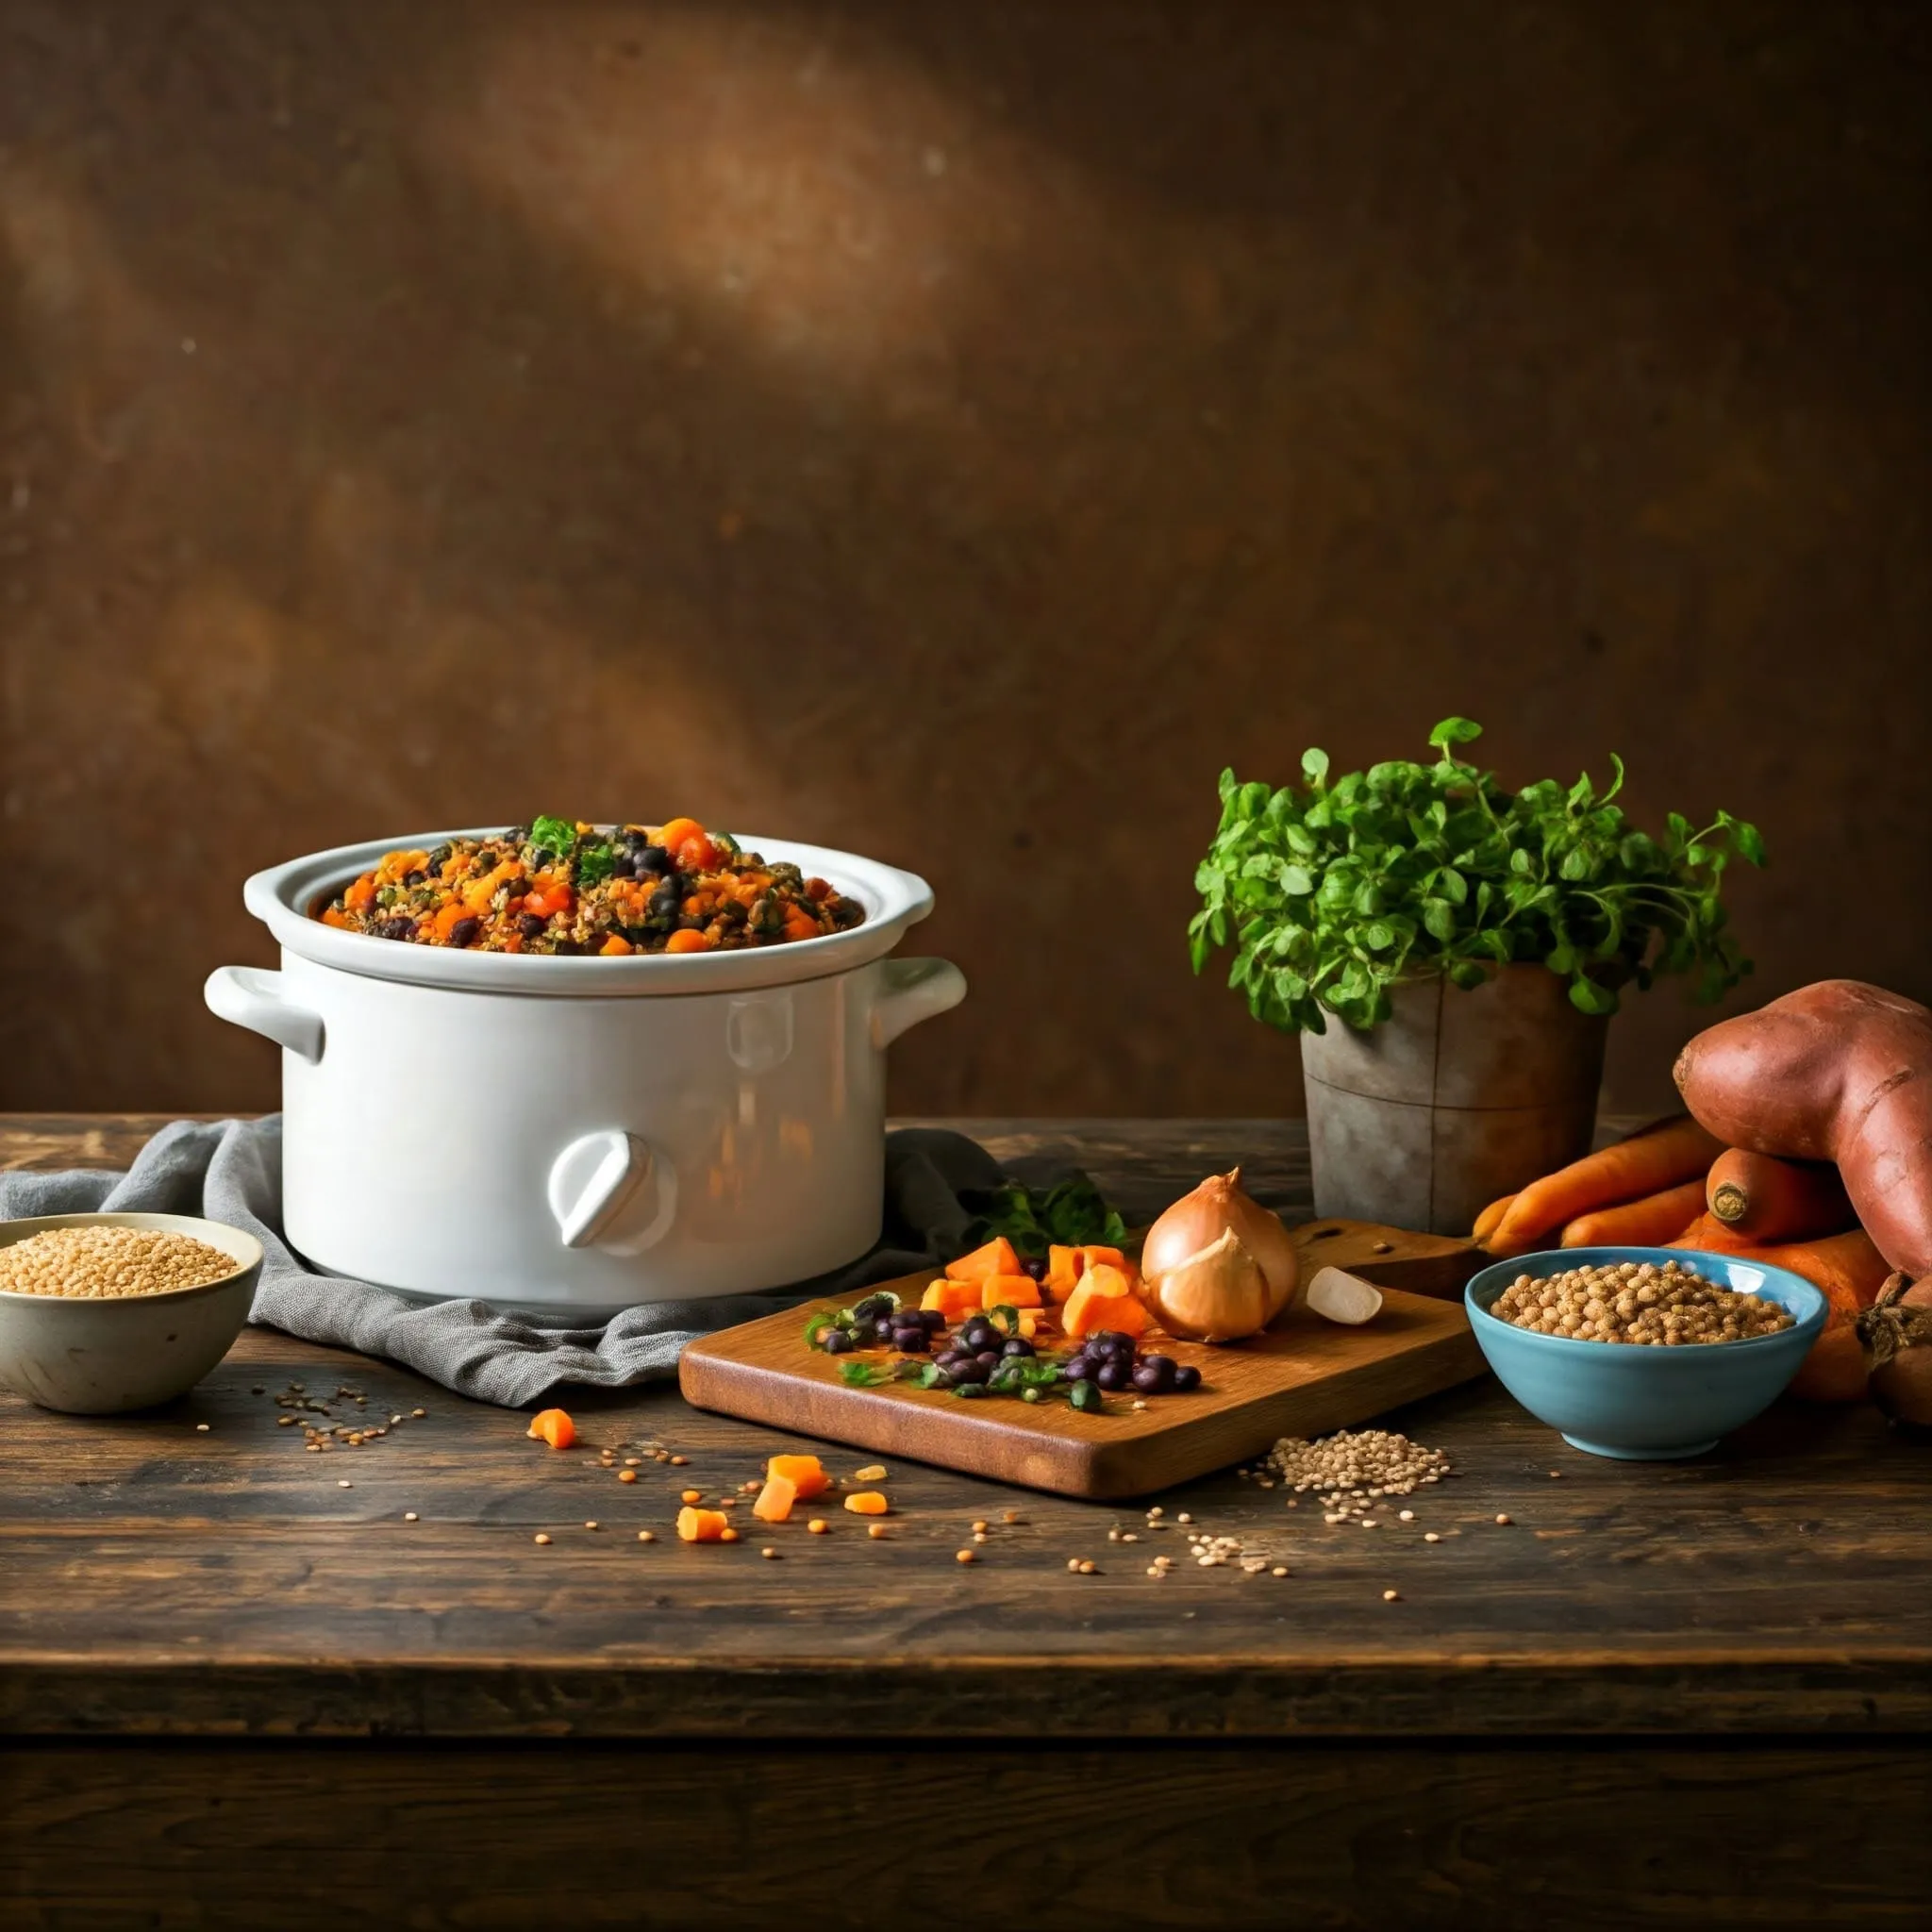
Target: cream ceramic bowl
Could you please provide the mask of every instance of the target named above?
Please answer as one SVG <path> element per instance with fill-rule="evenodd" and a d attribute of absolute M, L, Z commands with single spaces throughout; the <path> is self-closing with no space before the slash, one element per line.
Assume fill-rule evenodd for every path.
<path fill-rule="evenodd" d="M 851 1262 L 878 1239 L 882 1206 L 886 1049 L 896 1036 L 964 997 L 965 977 L 948 961 L 886 957 L 933 903 L 924 880 L 856 855 L 741 834 L 743 847 L 823 876 L 866 909 L 859 926 L 787 945 L 682 956 L 529 957 L 404 943 L 323 925 L 311 909 L 389 853 L 475 833 L 415 834 L 325 852 L 250 877 L 243 901 L 281 944 L 281 971 L 224 967 L 206 985 L 211 1009 L 283 1046 L 283 1222 L 288 1241 L 315 1267 L 427 1298 L 475 1298 L 555 1320 L 599 1320 L 628 1305 L 776 1288 Z"/>
<path fill-rule="evenodd" d="M 42 1232 L 68 1226 L 103 1225 L 168 1230 L 192 1237 L 234 1257 L 236 1272 L 209 1284 L 152 1294 L 94 1298 L 38 1295 L 0 1290 L 0 1379 L 41 1407 L 73 1413 L 105 1414 L 146 1407 L 182 1396 L 222 1360 L 246 1320 L 264 1258 L 254 1237 L 225 1224 L 192 1217 L 133 1212 L 58 1215 L 0 1222 L 0 1248 Z"/>

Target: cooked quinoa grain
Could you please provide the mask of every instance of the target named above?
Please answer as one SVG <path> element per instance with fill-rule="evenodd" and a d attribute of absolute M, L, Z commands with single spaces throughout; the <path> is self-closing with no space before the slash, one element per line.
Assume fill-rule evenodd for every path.
<path fill-rule="evenodd" d="M 565 956 L 620 956 L 741 949 L 799 941 L 845 930 L 863 922 L 863 907 L 791 863 L 769 862 L 686 817 L 658 826 L 626 824 L 607 830 L 585 823 L 541 817 L 508 833 L 390 853 L 315 913 L 322 922 L 343 930 L 394 941 L 478 951 Z"/>
<path fill-rule="evenodd" d="M 0 1291 L 80 1298 L 114 1298 L 152 1294 L 206 1285 L 237 1273 L 242 1263 L 209 1244 L 174 1231 L 110 1225 L 86 1225 L 45 1230 L 0 1250 Z"/>
<path fill-rule="evenodd" d="M 1724 1288 L 1674 1259 L 1661 1264 L 1628 1262 L 1610 1267 L 1583 1267 L 1538 1279 L 1524 1273 L 1498 1296 L 1491 1311 L 1499 1319 L 1533 1332 L 1601 1342 L 1673 1346 L 1746 1340 L 1775 1333 L 1794 1325 L 1792 1316 L 1774 1302 Z"/>

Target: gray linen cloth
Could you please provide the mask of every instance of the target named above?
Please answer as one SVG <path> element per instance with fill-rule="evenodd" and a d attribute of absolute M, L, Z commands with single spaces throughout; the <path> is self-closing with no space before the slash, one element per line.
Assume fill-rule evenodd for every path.
<path fill-rule="evenodd" d="M 311 1271 L 289 1249 L 281 1230 L 281 1120 L 272 1115 L 257 1120 L 171 1124 L 145 1144 L 130 1171 L 0 1172 L 0 1219 L 101 1210 L 193 1214 L 244 1229 L 260 1241 L 267 1257 L 250 1319 L 308 1340 L 392 1358 L 466 1396 L 507 1406 L 527 1405 L 561 1382 L 617 1387 L 670 1377 L 684 1345 L 696 1337 L 818 1295 L 845 1301 L 858 1289 L 912 1272 L 959 1251 L 974 1209 L 967 1203 L 1003 1181 L 1000 1166 L 970 1138 L 942 1129 L 907 1128 L 887 1135 L 884 1230 L 880 1245 L 843 1271 L 763 1293 L 645 1304 L 623 1310 L 598 1328 L 544 1328 L 475 1299 L 424 1305 L 389 1289 Z"/>

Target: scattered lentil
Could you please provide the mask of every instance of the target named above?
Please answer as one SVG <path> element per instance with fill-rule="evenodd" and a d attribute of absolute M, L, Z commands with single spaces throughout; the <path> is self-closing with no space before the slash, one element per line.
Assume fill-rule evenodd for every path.
<path fill-rule="evenodd" d="M 884 1466 L 874 1464 L 866 1466 L 855 1473 L 854 1480 L 862 1483 L 869 1483 L 886 1480 L 889 1473 Z"/>
<path fill-rule="evenodd" d="M 205 1422 L 195 1424 L 196 1431 L 205 1433 L 209 1431 L 210 1426 L 208 1423 Z"/>
<path fill-rule="evenodd" d="M 408 1523 L 414 1523 L 420 1520 L 418 1512 L 408 1511 L 404 1514 L 403 1520 Z"/>
<path fill-rule="evenodd" d="M 1394 1602 L 1399 1600 L 1399 1592 L 1393 1589 L 1386 1589 L 1382 1593 L 1383 1601 L 1388 1602 Z"/>
<path fill-rule="evenodd" d="M 599 1523 L 595 1520 L 587 1520 L 583 1526 L 589 1531 L 596 1531 L 599 1527 Z"/>
<path fill-rule="evenodd" d="M 809 1533 L 816 1535 L 822 1535 L 829 1533 L 829 1524 L 824 1518 L 814 1518 L 809 1521 L 808 1526 Z"/>
<path fill-rule="evenodd" d="M 553 1538 L 547 1533 L 539 1532 L 535 1535 L 533 1541 L 537 1545 L 547 1545 L 551 1543 Z"/>
<path fill-rule="evenodd" d="M 779 1553 L 774 1546 L 763 1546 L 760 1552 L 762 1557 L 766 1559 L 778 1559 Z"/>
<path fill-rule="evenodd" d="M 1512 1519 L 1507 1513 L 1498 1513 L 1493 1520 L 1499 1525 L 1508 1525 L 1512 1523 Z"/>
<path fill-rule="evenodd" d="M 667 1458 L 672 1466 L 687 1466 L 691 1458 L 682 1455 L 672 1455 Z"/>
<path fill-rule="evenodd" d="M 626 1466 L 618 1473 L 618 1481 L 633 1485 L 638 1479 L 635 1470 Z"/>
<path fill-rule="evenodd" d="M 969 1548 L 964 1548 L 956 1552 L 956 1561 L 961 1564 L 971 1564 L 977 1560 L 974 1551 Z"/>
<path fill-rule="evenodd" d="M 76 1298 L 120 1298 L 166 1292 L 205 1286 L 238 1273 L 237 1259 L 208 1243 L 172 1230 L 89 1224 L 43 1230 L 0 1250 L 0 1290 L 28 1295 Z"/>
<path fill-rule="evenodd" d="M 687 1505 L 696 1505 L 702 1501 L 702 1492 L 694 1489 L 689 1489 L 682 1491 L 680 1497 L 681 1502 Z"/>
<path fill-rule="evenodd" d="M 875 1523 L 869 1525 L 868 1535 L 871 1540 L 884 1540 L 888 1534 L 886 1526 L 882 1524 Z"/>
<path fill-rule="evenodd" d="M 1432 1531 L 1424 1533 L 1424 1541 L 1428 1543 L 1438 1543 L 1441 1539 L 1438 1533 Z"/>
<path fill-rule="evenodd" d="M 1097 1571 L 1094 1561 L 1083 1559 L 1076 1566 L 1078 1574 L 1092 1574 Z"/>
<path fill-rule="evenodd" d="M 727 1525 L 720 1534 L 720 1541 L 732 1542 L 740 1540 L 740 1532 L 734 1527 Z"/>
<path fill-rule="evenodd" d="M 339 1479 L 338 1487 L 345 1490 L 353 1487 L 352 1482 L 348 1479 Z"/>
<path fill-rule="evenodd" d="M 638 1532 L 637 1539 L 640 1542 L 653 1542 L 656 1539 L 655 1532 L 649 1529 L 642 1529 Z"/>

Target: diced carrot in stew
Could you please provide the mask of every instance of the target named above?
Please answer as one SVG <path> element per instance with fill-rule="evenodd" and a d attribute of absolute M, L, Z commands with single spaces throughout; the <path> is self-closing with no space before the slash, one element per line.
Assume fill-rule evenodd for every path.
<path fill-rule="evenodd" d="M 697 929 L 681 929 L 671 934 L 663 950 L 668 954 L 691 954 L 713 949 L 715 942 L 705 931 Z"/>

